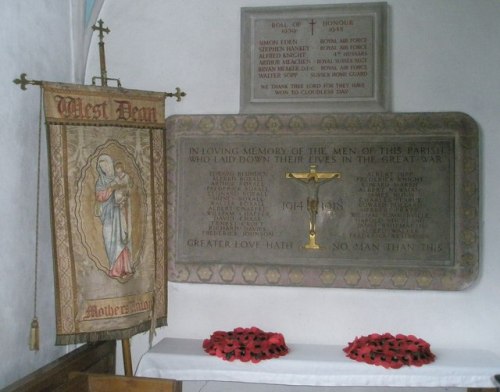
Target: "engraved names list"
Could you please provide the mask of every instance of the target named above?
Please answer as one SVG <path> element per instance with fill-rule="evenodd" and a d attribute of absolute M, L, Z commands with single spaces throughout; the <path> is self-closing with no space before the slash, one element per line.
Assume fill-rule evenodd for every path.
<path fill-rule="evenodd" d="M 177 257 L 179 262 L 210 261 L 234 263 L 254 262 L 295 263 L 309 265 L 363 265 L 383 261 L 385 265 L 447 265 L 453 261 L 452 243 L 453 179 L 454 152 L 452 139 L 428 138 L 424 141 L 411 137 L 401 137 L 397 142 L 382 138 L 369 142 L 347 137 L 342 138 L 291 136 L 281 141 L 269 136 L 256 138 L 242 136 L 226 137 L 223 144 L 201 136 L 182 139 L 179 144 L 181 173 L 177 203 L 183 215 L 178 217 Z M 341 172 L 341 179 L 321 185 L 316 223 L 318 250 L 305 249 L 309 228 L 308 195 L 306 187 L 286 180 L 285 172 L 308 172 L 311 165 L 316 165 L 318 172 Z"/>
<path fill-rule="evenodd" d="M 255 33 L 253 73 L 254 77 L 253 90 L 253 99 L 286 98 L 295 99 L 300 98 L 317 99 L 355 97 L 372 97 L 374 93 L 374 55 L 373 16 L 365 15 L 355 15 L 342 17 L 317 17 L 294 19 L 264 19 L 255 21 Z"/>
<path fill-rule="evenodd" d="M 371 3 L 331 4 L 307 6 L 247 7 L 241 9 L 242 24 L 240 74 L 240 113 L 269 113 L 372 112 L 389 110 L 390 102 L 389 46 L 387 23 L 387 2 Z"/>

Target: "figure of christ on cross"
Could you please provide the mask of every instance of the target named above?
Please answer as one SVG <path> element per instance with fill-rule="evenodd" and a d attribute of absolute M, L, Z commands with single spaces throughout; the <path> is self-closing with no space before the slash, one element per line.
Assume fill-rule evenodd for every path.
<path fill-rule="evenodd" d="M 339 179 L 341 175 L 337 172 L 317 172 L 317 165 L 312 164 L 309 172 L 286 172 L 286 178 L 296 180 L 305 185 L 306 185 L 308 193 L 307 202 L 307 208 L 309 215 L 309 242 L 303 247 L 307 249 L 320 249 L 320 246 L 316 242 L 316 217 L 318 213 L 319 199 L 319 188 L 321 185 L 334 179 Z"/>

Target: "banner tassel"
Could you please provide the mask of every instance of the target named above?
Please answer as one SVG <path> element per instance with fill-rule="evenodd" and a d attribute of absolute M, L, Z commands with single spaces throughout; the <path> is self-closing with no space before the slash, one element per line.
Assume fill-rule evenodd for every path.
<path fill-rule="evenodd" d="M 40 342 L 39 335 L 39 324 L 37 319 L 36 317 L 32 319 L 30 331 L 29 345 L 29 349 L 32 351 L 38 351 L 39 349 L 39 340 Z"/>

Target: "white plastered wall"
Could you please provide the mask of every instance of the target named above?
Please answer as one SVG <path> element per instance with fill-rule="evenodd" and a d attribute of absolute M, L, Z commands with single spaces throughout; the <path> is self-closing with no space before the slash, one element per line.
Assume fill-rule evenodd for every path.
<path fill-rule="evenodd" d="M 155 341 L 164 337 L 207 338 L 213 330 L 255 325 L 267 330 L 282 331 L 289 342 L 345 344 L 356 336 L 374 332 L 413 333 L 427 340 L 434 346 L 490 349 L 500 355 L 500 342 L 498 338 L 500 286 L 500 264 L 496 253 L 500 227 L 500 207 L 496 201 L 500 183 L 496 169 L 499 165 L 500 79 L 498 68 L 500 61 L 500 3 L 492 0 L 389 0 L 389 27 L 391 48 L 393 112 L 465 111 L 478 122 L 481 130 L 481 270 L 479 278 L 468 290 L 457 292 L 366 290 L 203 285 L 169 283 L 169 326 L 161 329 Z M 167 114 L 237 113 L 239 109 L 240 7 L 256 6 L 334 3 L 342 1 L 300 0 L 251 1 L 247 0 L 185 0 L 181 2 L 156 0 L 145 2 L 130 0 L 106 0 L 101 15 L 112 31 L 107 41 L 108 75 L 121 78 L 124 87 L 171 91 L 178 85 L 189 94 L 180 104 L 167 99 Z M 138 335 L 132 339 L 133 359 L 135 364 L 147 347 L 147 335 Z M 90 54 L 87 77 L 98 72 L 98 58 L 96 52 Z M 204 391 L 221 390 L 221 386 L 206 385 Z"/>
<path fill-rule="evenodd" d="M 481 270 L 479 280 L 464 292 L 398 291 L 169 284 L 169 326 L 159 330 L 155 342 L 165 336 L 206 338 L 213 330 L 255 325 L 264 329 L 283 332 L 288 342 L 344 344 L 356 336 L 374 332 L 413 333 L 427 340 L 434 346 L 490 349 L 500 355 L 499 323 L 500 265 L 497 260 L 497 245 L 500 232 L 500 207 L 497 202 L 500 184 L 496 169 L 500 166 L 500 132 L 500 78 L 498 72 L 500 61 L 500 2 L 492 0 L 389 0 L 393 107 L 395 112 L 464 111 L 478 121 L 481 131 Z M 56 0 L 0 1 L 2 20 L 0 27 L 0 109 L 2 116 L 0 131 L 0 218 L 0 248 L 2 252 L 0 283 L 0 350 L 4 359 L 0 367 L 0 388 L 67 351 L 65 347 L 55 347 L 54 302 L 48 200 L 47 166 L 42 164 L 39 306 L 42 331 L 42 349 L 37 354 L 27 349 L 28 330 L 32 315 L 33 265 L 38 90 L 32 86 L 24 93 L 11 81 L 25 71 L 30 78 L 59 81 L 78 81 L 78 73 L 87 66 L 86 80 L 100 72 L 95 37 L 91 45 L 88 64 L 78 65 L 78 45 L 71 46 L 71 28 L 69 3 Z M 334 0 L 182 0 L 105 0 L 100 16 L 112 30 L 106 39 L 108 76 L 120 78 L 125 88 L 173 91 L 178 85 L 189 94 L 182 102 L 167 101 L 167 114 L 238 113 L 239 104 L 240 7 L 249 6 L 312 4 L 346 2 Z M 131 339 L 134 366 L 148 347 L 147 335 L 141 334 Z M 185 387 L 186 391 L 197 390 L 211 391 L 234 390 L 234 386 L 193 384 Z M 47 159 L 44 135 L 42 141 L 42 163 Z M 253 391 L 253 386 L 238 386 L 243 391 Z"/>
<path fill-rule="evenodd" d="M 55 326 L 54 287 L 50 223 L 47 151 L 44 125 L 42 129 L 41 155 L 38 287 L 37 314 L 40 325 L 40 351 L 29 351 L 28 343 L 30 324 L 33 316 L 35 260 L 35 221 L 36 215 L 39 87 L 29 85 L 25 92 L 12 82 L 23 73 L 27 73 L 27 78 L 71 82 L 72 78 L 72 55 L 71 2 L 55 0 L 26 0 L 18 1 L 0 0 L 0 113 L 0 247 L 1 251 L 0 262 L 0 388 L 5 386 L 64 354 L 71 348 L 55 345 Z"/>

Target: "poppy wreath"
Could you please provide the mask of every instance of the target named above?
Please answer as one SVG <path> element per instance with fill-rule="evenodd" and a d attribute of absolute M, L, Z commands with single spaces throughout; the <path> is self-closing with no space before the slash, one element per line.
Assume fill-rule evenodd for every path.
<path fill-rule="evenodd" d="M 223 359 L 229 361 L 239 360 L 243 362 L 249 362 L 256 363 L 267 359 L 276 358 L 288 354 L 288 348 L 285 343 L 284 337 L 281 333 L 265 332 L 256 327 L 246 328 L 239 327 L 231 331 L 215 331 L 209 338 L 203 341 L 203 348 L 205 352 Z"/>
<path fill-rule="evenodd" d="M 380 366 L 387 368 L 397 369 L 406 366 L 420 366 L 431 363 L 435 360 L 435 355 L 431 352 L 429 343 L 412 335 L 405 335 L 399 334 L 395 336 L 385 332 L 385 334 L 372 334 L 368 336 L 357 337 L 354 341 L 349 343 L 343 350 L 349 358 L 357 361 Z"/>

